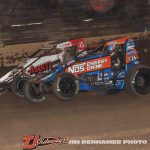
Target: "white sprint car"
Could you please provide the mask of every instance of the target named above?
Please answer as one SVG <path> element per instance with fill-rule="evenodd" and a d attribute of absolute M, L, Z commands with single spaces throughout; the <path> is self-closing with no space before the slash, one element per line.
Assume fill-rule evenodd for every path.
<path fill-rule="evenodd" d="M 56 45 L 51 48 L 48 47 L 42 48 L 38 50 L 29 58 L 22 63 L 17 67 L 10 71 L 6 74 L 0 78 L 0 95 L 4 94 L 8 90 L 12 91 L 12 92 L 18 96 L 23 97 L 24 97 L 23 90 L 23 86 L 25 81 L 30 78 L 32 77 L 32 78 L 43 73 L 47 73 L 52 70 L 55 66 L 59 64 L 62 60 L 65 50 L 70 47 L 75 47 L 79 50 L 83 50 L 85 46 L 84 44 L 84 40 L 82 39 L 77 39 L 73 40 L 70 40 L 66 42 L 61 43 Z"/>

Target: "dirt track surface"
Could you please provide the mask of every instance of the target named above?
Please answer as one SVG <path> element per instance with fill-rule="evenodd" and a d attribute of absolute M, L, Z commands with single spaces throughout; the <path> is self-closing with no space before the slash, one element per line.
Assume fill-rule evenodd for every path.
<path fill-rule="evenodd" d="M 148 145 L 67 145 L 51 145 L 42 147 L 38 147 L 37 150 L 48 150 L 52 149 L 57 150 L 69 150 L 86 149 L 93 150 L 97 149 L 126 150 L 134 150 L 149 149 L 150 145 L 150 122 L 149 118 L 150 114 L 150 97 L 142 98 L 138 98 L 132 97 L 128 95 L 124 92 L 118 93 L 114 95 L 107 95 L 91 92 L 93 93 L 81 93 L 76 100 L 69 102 L 63 102 L 56 99 L 52 96 L 48 98 L 47 102 L 39 105 L 34 105 L 29 103 L 23 99 L 16 97 L 10 93 L 4 95 L 0 97 L 1 104 L 0 105 L 0 149 L 7 150 L 19 150 L 23 149 L 23 137 L 27 135 L 39 135 L 39 133 L 42 137 L 53 136 L 67 138 L 67 140 L 74 139 L 105 139 L 103 140 L 112 139 L 123 139 L 121 140 L 130 139 L 137 139 L 148 140 Z"/>

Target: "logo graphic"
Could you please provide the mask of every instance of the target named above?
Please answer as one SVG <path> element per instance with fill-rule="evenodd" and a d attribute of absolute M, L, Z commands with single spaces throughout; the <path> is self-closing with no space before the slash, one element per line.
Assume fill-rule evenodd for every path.
<path fill-rule="evenodd" d="M 66 140 L 65 138 L 55 137 L 46 137 L 42 138 L 38 135 L 33 136 L 29 135 L 30 136 L 25 136 L 23 140 L 24 141 L 23 150 L 29 150 L 37 148 L 39 146 L 43 146 L 57 144 L 61 144 L 59 145 L 63 144 L 66 144 Z"/>
<path fill-rule="evenodd" d="M 83 61 L 85 62 L 76 63 L 68 67 L 65 71 L 66 72 L 70 72 L 77 75 L 84 73 L 90 72 L 93 71 L 100 70 L 111 67 L 111 60 L 110 56 L 105 56 L 107 57 L 92 59 L 94 60 Z"/>
<path fill-rule="evenodd" d="M 33 65 L 30 69 L 30 75 L 36 74 L 42 72 L 46 71 L 51 70 L 53 66 L 52 67 L 52 62 L 49 62 L 45 63 L 41 65 L 34 67 Z"/>

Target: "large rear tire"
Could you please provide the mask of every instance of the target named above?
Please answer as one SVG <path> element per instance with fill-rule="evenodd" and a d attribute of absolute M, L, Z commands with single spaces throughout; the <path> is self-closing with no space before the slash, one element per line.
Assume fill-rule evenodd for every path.
<path fill-rule="evenodd" d="M 40 84 L 38 83 L 33 83 L 29 80 L 27 80 L 24 84 L 23 90 L 25 98 L 30 102 L 33 103 L 41 103 L 45 101 L 46 101 L 46 95 L 44 91 L 42 91 L 42 88 Z"/>
<path fill-rule="evenodd" d="M 11 90 L 13 93 L 14 94 L 20 97 L 24 98 L 23 87 L 26 80 L 28 80 L 28 78 L 27 77 L 23 77 L 19 76 L 17 77 L 12 81 L 11 86 Z"/>
<path fill-rule="evenodd" d="M 79 84 L 78 80 L 73 74 L 69 73 L 61 73 L 63 74 L 59 74 L 58 77 L 57 75 L 52 84 L 52 91 L 55 97 L 59 99 L 59 100 L 68 101 L 73 99 L 78 95 L 79 91 Z"/>
<path fill-rule="evenodd" d="M 146 96 L 150 95 L 150 67 L 142 65 L 138 65 L 132 68 L 131 69 L 127 74 L 125 80 L 125 90 L 129 93 L 133 95 L 140 96 Z"/>

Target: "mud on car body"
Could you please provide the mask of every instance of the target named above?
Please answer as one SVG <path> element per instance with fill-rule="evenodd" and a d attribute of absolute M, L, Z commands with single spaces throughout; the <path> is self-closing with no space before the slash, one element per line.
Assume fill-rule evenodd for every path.
<path fill-rule="evenodd" d="M 82 44 L 84 44 L 84 40 L 82 39 L 74 39 L 66 42 L 61 43 L 54 46 L 49 47 L 45 47 L 38 50 L 33 54 L 30 57 L 17 67 L 10 71 L 6 74 L 0 78 L 0 95 L 5 93 L 8 89 L 12 91 L 15 94 L 19 96 L 24 97 L 23 90 L 23 86 L 25 81 L 32 77 L 33 78 L 34 78 L 40 74 L 43 73 L 47 73 L 50 71 L 57 65 L 62 61 L 62 55 L 63 55 L 65 50 L 69 47 L 77 47 L 78 49 L 82 49 L 84 48 Z"/>
<path fill-rule="evenodd" d="M 25 95 L 27 99 L 28 99 L 32 102 L 42 101 L 45 97 L 45 91 L 47 90 L 45 85 L 49 84 L 51 88 L 52 93 L 59 99 L 68 101 L 74 98 L 78 95 L 79 91 L 93 91 L 93 90 L 102 92 L 108 92 L 112 91 L 125 90 L 129 93 L 139 96 L 144 96 L 149 95 L 150 91 L 150 68 L 146 66 L 140 64 L 140 60 L 138 54 L 138 52 L 135 45 L 135 41 L 128 37 L 124 37 L 126 38 L 122 38 L 105 42 L 104 41 L 102 45 L 95 49 L 90 49 L 77 54 L 70 54 L 70 57 L 64 57 L 69 55 L 67 50 L 65 53 L 68 53 L 63 56 L 64 61 L 57 66 L 47 75 L 43 75 L 43 77 L 38 80 L 41 86 L 37 89 L 38 93 L 40 90 L 41 94 L 39 98 L 32 94 L 33 92 L 30 87 L 30 85 L 35 83 L 28 82 L 24 88 Z"/>

